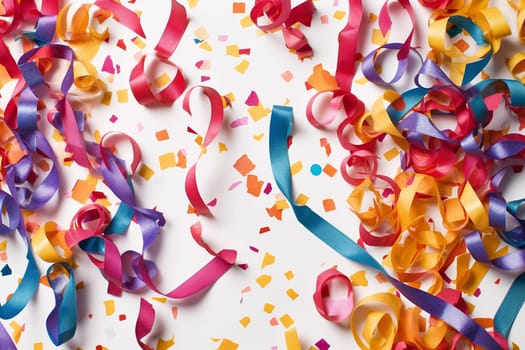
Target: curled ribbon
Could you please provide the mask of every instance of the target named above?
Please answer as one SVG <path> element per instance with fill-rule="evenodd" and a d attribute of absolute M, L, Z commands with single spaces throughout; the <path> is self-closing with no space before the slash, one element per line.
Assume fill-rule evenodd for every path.
<path fill-rule="evenodd" d="M 264 31 L 271 31 L 281 29 L 286 47 L 296 53 L 300 59 L 308 58 L 313 55 L 313 51 L 307 39 L 301 31 L 294 26 L 297 22 L 310 27 L 312 18 L 315 8 L 312 0 L 306 0 L 292 8 L 290 0 L 256 0 L 250 12 L 250 17 L 253 23 L 260 29 Z M 258 19 L 265 17 L 270 21 L 266 24 L 260 24 Z"/>
<path fill-rule="evenodd" d="M 210 105 L 210 121 L 201 145 L 201 152 L 200 157 L 208 146 L 218 135 L 223 122 L 224 116 L 223 101 L 221 96 L 214 88 L 203 86 L 197 86 L 190 89 L 186 94 L 183 101 L 183 108 L 190 116 L 192 115 L 190 103 L 191 96 L 194 89 L 199 88 L 209 101 Z M 196 173 L 197 161 L 188 171 L 185 181 L 185 190 L 188 198 L 191 204 L 197 213 L 201 215 L 212 215 L 209 207 L 202 198 L 197 184 Z"/>
<path fill-rule="evenodd" d="M 348 318 L 352 311 L 353 307 L 353 290 L 352 285 L 348 277 L 335 269 L 331 268 L 324 271 L 320 274 L 318 276 L 316 284 L 316 290 L 313 296 L 314 302 L 317 310 L 323 318 L 333 322 L 340 322 Z M 346 298 L 342 299 L 336 299 L 330 298 L 330 282 L 334 281 L 337 281 L 345 286 L 346 290 Z"/>

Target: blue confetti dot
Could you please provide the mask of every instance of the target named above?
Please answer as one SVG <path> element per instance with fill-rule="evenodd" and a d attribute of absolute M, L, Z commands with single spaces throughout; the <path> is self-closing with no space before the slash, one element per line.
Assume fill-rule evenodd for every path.
<path fill-rule="evenodd" d="M 318 164 L 313 164 L 310 169 L 311 173 L 315 176 L 319 176 L 322 172 L 322 167 Z"/>

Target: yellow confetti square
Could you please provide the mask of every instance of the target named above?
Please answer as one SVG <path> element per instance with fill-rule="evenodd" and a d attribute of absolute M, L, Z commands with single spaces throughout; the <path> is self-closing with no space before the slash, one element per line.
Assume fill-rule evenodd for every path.
<path fill-rule="evenodd" d="M 246 316 L 244 317 L 239 321 L 244 328 L 245 328 L 249 325 L 251 321 L 250 317 Z"/>
<path fill-rule="evenodd" d="M 285 328 L 289 328 L 290 326 L 294 324 L 294 320 L 287 314 L 282 315 L 279 319 L 281 323 Z"/>
<path fill-rule="evenodd" d="M 261 269 L 263 269 L 266 267 L 271 265 L 275 263 L 275 256 L 267 252 L 266 252 L 261 265 Z"/>
<path fill-rule="evenodd" d="M 240 21 L 241 26 L 244 28 L 250 27 L 250 26 L 254 25 L 253 21 L 251 20 L 250 16 L 244 16 Z"/>
<path fill-rule="evenodd" d="M 136 37 L 133 41 L 133 42 L 138 48 L 143 49 L 146 47 L 146 43 L 141 39 L 138 37 Z"/>
<path fill-rule="evenodd" d="M 259 105 L 248 108 L 248 112 L 253 120 L 256 122 L 263 118 L 267 116 L 271 113 L 270 109 L 264 107 L 263 105 L 259 104 Z"/>
<path fill-rule="evenodd" d="M 384 153 L 384 156 L 387 161 L 390 161 L 399 155 L 399 150 L 395 147 L 391 149 Z"/>
<path fill-rule="evenodd" d="M 44 350 L 43 345 L 43 343 L 39 342 L 38 343 L 34 343 L 33 346 L 33 350 Z"/>
<path fill-rule="evenodd" d="M 264 274 L 255 279 L 257 283 L 258 283 L 261 288 L 265 288 L 272 280 L 272 276 Z"/>
<path fill-rule="evenodd" d="M 105 312 L 106 316 L 110 316 L 114 314 L 115 312 L 115 304 L 114 300 L 105 300 L 104 302 Z"/>
<path fill-rule="evenodd" d="M 386 44 L 389 35 L 383 36 L 382 32 L 379 29 L 375 28 L 377 29 L 373 29 L 372 38 L 371 37 L 371 42 L 376 45 L 382 45 Z"/>
<path fill-rule="evenodd" d="M 247 70 L 249 66 L 250 62 L 244 59 L 236 66 L 235 65 L 235 70 L 236 70 L 242 74 L 244 74 Z"/>
<path fill-rule="evenodd" d="M 238 344 L 228 339 L 223 339 L 220 345 L 217 349 L 218 350 L 237 350 L 238 348 Z"/>
<path fill-rule="evenodd" d="M 275 205 L 278 210 L 281 210 L 289 208 L 288 202 L 284 199 L 276 201 Z"/>
<path fill-rule="evenodd" d="M 368 281 L 366 275 L 366 271 L 362 270 L 360 271 L 358 271 L 350 276 L 351 281 L 354 286 L 361 286 L 365 287 L 368 286 Z"/>
<path fill-rule="evenodd" d="M 157 342 L 156 349 L 157 350 L 166 350 L 170 348 L 175 344 L 174 339 L 174 337 L 170 338 L 171 339 L 166 340 L 159 338 Z"/>
<path fill-rule="evenodd" d="M 138 172 L 139 175 L 147 181 L 148 181 L 155 175 L 155 171 L 146 165 L 144 164 L 143 163 Z"/>
<path fill-rule="evenodd" d="M 189 7 L 191 8 L 195 8 L 198 4 L 199 0 L 187 0 L 188 4 Z"/>
<path fill-rule="evenodd" d="M 201 49 L 202 49 L 209 52 L 213 51 L 213 49 L 211 45 L 206 41 L 205 41 L 201 43 L 200 43 L 198 47 Z"/>
<path fill-rule="evenodd" d="M 292 176 L 296 175 L 298 173 L 303 169 L 303 165 L 301 161 L 298 161 L 291 165 L 290 170 Z"/>
<path fill-rule="evenodd" d="M 236 57 L 240 57 L 239 49 L 238 45 L 227 45 L 226 48 L 226 55 L 229 56 Z"/>
<path fill-rule="evenodd" d="M 308 196 L 301 193 L 302 194 L 299 194 L 295 200 L 296 204 L 301 205 L 306 205 L 309 199 L 309 197 Z"/>
<path fill-rule="evenodd" d="M 209 34 L 205 28 L 201 26 L 201 27 L 198 28 L 193 32 L 196 38 L 203 41 L 209 38 Z"/>
<path fill-rule="evenodd" d="M 294 275 L 294 273 L 290 270 L 288 271 L 284 274 L 287 280 L 289 280 L 293 279 Z"/>
<path fill-rule="evenodd" d="M 128 96 L 128 91 L 127 89 L 124 89 L 116 91 L 117 95 L 117 101 L 120 103 L 127 103 L 129 99 Z"/>
<path fill-rule="evenodd" d="M 175 167 L 176 165 L 176 160 L 175 156 L 173 152 L 170 152 L 159 156 L 159 161 L 161 170 L 164 170 L 171 167 Z"/>
<path fill-rule="evenodd" d="M 264 307 L 263 309 L 265 313 L 271 314 L 275 308 L 275 305 L 269 303 L 265 303 Z"/>
<path fill-rule="evenodd" d="M 156 87 L 161 88 L 165 86 L 170 82 L 170 78 L 168 74 L 166 73 L 164 73 L 154 79 L 154 83 Z"/>
<path fill-rule="evenodd" d="M 152 297 L 152 300 L 160 303 L 166 303 L 167 299 L 166 297 Z"/>
<path fill-rule="evenodd" d="M 342 20 L 346 15 L 346 12 L 341 10 L 338 10 L 334 12 L 333 17 L 334 18 L 338 20 Z"/>
<path fill-rule="evenodd" d="M 299 295 L 293 288 L 291 288 L 287 290 L 286 293 L 290 298 L 291 300 L 295 300 L 295 299 L 300 296 Z"/>
<path fill-rule="evenodd" d="M 359 85 L 364 85 L 369 82 L 367 78 L 363 77 L 357 79 L 356 78 L 355 83 Z"/>

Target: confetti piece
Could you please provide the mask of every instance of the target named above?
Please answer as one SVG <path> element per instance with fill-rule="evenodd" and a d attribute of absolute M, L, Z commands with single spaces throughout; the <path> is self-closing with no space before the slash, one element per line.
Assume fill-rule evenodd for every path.
<path fill-rule="evenodd" d="M 228 148 L 226 144 L 219 142 L 218 144 L 218 148 L 220 153 L 228 151 Z"/>
<path fill-rule="evenodd" d="M 205 41 L 198 45 L 199 48 L 209 52 L 212 52 L 213 50 L 212 46 L 210 45 L 208 41 Z"/>
<path fill-rule="evenodd" d="M 250 286 L 248 286 L 244 288 L 241 290 L 242 295 L 243 294 L 245 294 L 251 292 L 251 290 L 252 290 Z"/>
<path fill-rule="evenodd" d="M 265 303 L 264 307 L 263 308 L 264 312 L 270 314 L 272 313 L 275 308 L 275 305 L 269 303 Z"/>
<path fill-rule="evenodd" d="M 77 180 L 72 190 L 71 197 L 72 198 L 80 203 L 84 204 L 89 198 L 91 194 L 96 188 L 98 181 L 96 178 L 89 174 L 85 180 Z"/>
<path fill-rule="evenodd" d="M 285 338 L 287 350 L 301 350 L 301 346 L 297 332 L 295 328 L 294 328 L 287 330 L 285 333 Z"/>
<path fill-rule="evenodd" d="M 120 322 L 121 321 L 125 321 L 127 318 L 126 314 L 119 314 L 118 318 Z"/>
<path fill-rule="evenodd" d="M 337 172 L 337 169 L 330 165 L 331 164 L 326 164 L 324 168 L 323 167 L 323 172 L 329 176 L 332 177 L 334 177 Z"/>
<path fill-rule="evenodd" d="M 152 297 L 152 300 L 163 304 L 166 303 L 167 299 L 166 297 Z"/>
<path fill-rule="evenodd" d="M 8 264 L 6 264 L 1 270 L 2 277 L 3 276 L 8 276 L 12 274 L 12 271 Z"/>
<path fill-rule="evenodd" d="M 199 0 L 187 0 L 188 4 L 190 8 L 195 8 L 198 4 Z"/>
<path fill-rule="evenodd" d="M 287 290 L 286 293 L 290 298 L 291 300 L 295 300 L 295 299 L 300 296 L 299 295 L 293 288 L 291 288 Z"/>
<path fill-rule="evenodd" d="M 117 101 L 120 103 L 127 103 L 128 101 L 128 90 L 126 89 L 121 89 L 123 90 L 119 90 L 115 93 L 117 93 Z"/>
<path fill-rule="evenodd" d="M 333 199 L 324 199 L 322 202 L 325 212 L 328 212 L 336 210 L 335 201 L 334 203 Z"/>
<path fill-rule="evenodd" d="M 270 227 L 266 226 L 267 227 L 261 227 L 259 230 L 259 234 L 263 234 L 269 232 L 270 232 Z"/>
<path fill-rule="evenodd" d="M 307 83 L 313 88 L 317 91 L 323 91 L 334 90 L 338 88 L 338 84 L 334 76 L 331 75 L 328 71 L 324 70 L 322 64 L 318 64 L 313 67 L 313 73 L 308 78 Z"/>
<path fill-rule="evenodd" d="M 25 324 L 21 325 L 19 324 L 15 321 L 11 321 L 9 324 L 10 326 L 13 330 L 12 337 L 16 344 L 17 342 L 17 345 L 21 337 L 22 332 L 26 331 L 25 330 Z"/>
<path fill-rule="evenodd" d="M 257 106 L 259 106 L 259 98 L 256 92 L 252 90 L 247 98 L 245 102 L 245 104 L 252 107 Z"/>
<path fill-rule="evenodd" d="M 279 319 L 281 323 L 285 328 L 289 328 L 290 326 L 294 324 L 294 320 L 287 314 L 283 314 Z"/>
<path fill-rule="evenodd" d="M 165 129 L 163 129 L 156 132 L 155 135 L 158 141 L 162 141 L 170 139 L 169 138 L 169 134 L 167 130 Z"/>
<path fill-rule="evenodd" d="M 267 252 L 266 252 L 263 259 L 261 266 L 261 269 L 263 269 L 266 267 L 271 265 L 275 263 L 275 256 Z"/>
<path fill-rule="evenodd" d="M 209 38 L 209 34 L 207 30 L 203 27 L 202 26 L 198 28 L 193 32 L 195 36 L 196 37 L 202 41 L 206 40 Z"/>
<path fill-rule="evenodd" d="M 388 34 L 385 36 L 383 36 L 382 32 L 378 29 L 374 29 L 372 33 L 371 42 L 376 45 L 380 46 L 386 44 L 388 39 Z"/>
<path fill-rule="evenodd" d="M 257 283 L 258 283 L 261 288 L 265 288 L 271 281 L 272 279 L 273 278 L 269 275 L 264 274 L 255 279 Z"/>
<path fill-rule="evenodd" d="M 137 37 L 136 37 L 132 39 L 132 41 L 138 48 L 142 50 L 145 49 L 146 45 L 146 44 L 141 38 Z"/>
<path fill-rule="evenodd" d="M 43 344 L 40 342 L 36 343 L 34 343 L 33 346 L 33 350 L 44 350 Z"/>
<path fill-rule="evenodd" d="M 261 141 L 265 135 L 266 134 L 263 133 L 259 134 L 255 135 L 254 134 L 253 139 L 257 141 Z"/>
<path fill-rule="evenodd" d="M 110 56 L 108 54 L 105 59 L 101 70 L 104 72 L 110 73 L 111 74 L 115 74 L 115 70 L 113 62 Z"/>
<path fill-rule="evenodd" d="M 240 25 L 244 28 L 251 27 L 249 26 L 255 25 L 249 16 L 244 16 L 240 21 Z"/>
<path fill-rule="evenodd" d="M 178 307 L 176 306 L 172 306 L 171 310 L 173 319 L 175 319 L 175 321 L 178 317 Z"/>
<path fill-rule="evenodd" d="M 232 13 L 245 13 L 246 11 L 246 4 L 243 2 L 233 2 L 232 7 Z"/>
<path fill-rule="evenodd" d="M 163 154 L 159 156 L 159 162 L 161 170 L 164 170 L 168 168 L 175 167 L 177 163 L 176 162 L 175 156 L 173 152 L 168 152 L 170 153 Z"/>
<path fill-rule="evenodd" d="M 142 164 L 138 172 L 139 175 L 147 181 L 148 181 L 155 175 L 155 171 L 146 165 L 147 164 Z"/>
<path fill-rule="evenodd" d="M 296 175 L 298 173 L 302 170 L 303 166 L 302 162 L 300 161 L 298 161 L 291 165 L 290 170 L 292 176 Z"/>
<path fill-rule="evenodd" d="M 235 70 L 241 73 L 242 74 L 244 74 L 247 70 L 250 64 L 250 62 L 244 59 L 239 63 L 239 64 L 235 66 Z"/>
<path fill-rule="evenodd" d="M 289 82 L 293 79 L 293 73 L 288 70 L 284 72 L 281 75 L 281 77 L 284 81 Z"/>
<path fill-rule="evenodd" d="M 104 302 L 105 312 L 106 316 L 110 316 L 114 314 L 115 312 L 115 304 L 114 300 L 105 300 Z"/>
<path fill-rule="evenodd" d="M 399 150 L 395 147 L 391 149 L 384 153 L 384 156 L 387 161 L 390 161 L 399 155 Z"/>
<path fill-rule="evenodd" d="M 105 91 L 103 97 L 101 100 L 101 104 L 108 106 L 111 104 L 112 94 L 112 92 L 110 91 Z"/>
<path fill-rule="evenodd" d="M 294 273 L 290 270 L 286 272 L 285 275 L 286 279 L 289 280 L 290 280 L 294 278 Z"/>
<path fill-rule="evenodd" d="M 115 123 L 118 119 L 118 117 L 114 115 L 112 115 L 109 120 L 111 123 Z"/>
<path fill-rule="evenodd" d="M 156 350 L 166 350 L 173 346 L 175 344 L 174 339 L 174 337 L 170 338 L 172 339 L 164 340 L 160 338 L 158 339 L 156 347 Z"/>
<path fill-rule="evenodd" d="M 231 128 L 235 128 L 249 124 L 248 123 L 248 117 L 242 117 L 232 121 L 232 123 L 230 125 Z"/>
<path fill-rule="evenodd" d="M 333 17 L 338 20 L 342 20 L 346 15 L 346 12 L 341 10 L 338 10 L 334 12 Z"/>
<path fill-rule="evenodd" d="M 350 276 L 351 281 L 353 286 L 361 286 L 365 287 L 368 286 L 368 281 L 366 275 L 366 271 L 362 270 L 360 270 Z"/>
<path fill-rule="evenodd" d="M 249 173 L 254 169 L 255 169 L 255 165 L 246 154 L 244 154 L 234 163 L 233 167 L 243 176 L 245 176 Z"/>
<path fill-rule="evenodd" d="M 237 349 L 239 345 L 236 343 L 228 339 L 223 339 L 220 345 L 217 349 L 218 350 L 235 350 Z"/>
<path fill-rule="evenodd" d="M 157 88 L 162 88 L 168 85 L 170 81 L 170 78 L 168 74 L 164 72 L 159 76 L 154 79 L 154 83 Z"/>
<path fill-rule="evenodd" d="M 315 343 L 315 346 L 320 350 L 329 350 L 331 346 L 327 343 L 325 339 L 320 339 L 319 341 Z"/>
<path fill-rule="evenodd" d="M 279 323 L 280 322 L 276 319 L 278 318 L 272 317 L 269 322 L 271 326 L 277 326 Z"/>
<path fill-rule="evenodd" d="M 270 194 L 272 190 L 272 186 L 271 183 L 267 183 L 267 184 L 263 192 L 268 195 L 269 194 Z"/>
<path fill-rule="evenodd" d="M 187 168 L 187 159 L 185 153 L 181 150 L 180 149 L 177 153 L 177 156 L 178 160 L 176 164 L 176 167 L 185 168 Z"/>
<path fill-rule="evenodd" d="M 329 22 L 329 17 L 327 15 L 324 15 L 320 16 L 321 25 L 322 24 L 328 24 Z"/>
<path fill-rule="evenodd" d="M 309 197 L 307 195 L 300 193 L 295 200 L 296 204 L 301 205 L 306 205 L 309 199 Z"/>
<path fill-rule="evenodd" d="M 319 176 L 322 172 L 323 171 L 322 167 L 318 164 L 313 164 L 310 168 L 310 170 L 311 174 L 315 176 Z"/>
<path fill-rule="evenodd" d="M 259 197 L 262 190 L 262 185 L 263 187 L 264 182 L 259 180 L 257 176 L 249 174 L 247 177 L 247 193 L 248 193 L 256 197 Z"/>
<path fill-rule="evenodd" d="M 233 183 L 232 183 L 228 189 L 228 191 L 231 191 L 238 187 L 241 183 L 242 185 L 242 181 L 237 181 Z"/>
<path fill-rule="evenodd" d="M 226 48 L 226 55 L 229 56 L 236 57 L 240 57 L 239 49 L 238 45 L 237 45 L 231 44 L 233 45 L 227 45 Z"/>
<path fill-rule="evenodd" d="M 250 317 L 246 316 L 244 317 L 239 321 L 244 328 L 245 328 L 249 325 L 251 321 Z"/>

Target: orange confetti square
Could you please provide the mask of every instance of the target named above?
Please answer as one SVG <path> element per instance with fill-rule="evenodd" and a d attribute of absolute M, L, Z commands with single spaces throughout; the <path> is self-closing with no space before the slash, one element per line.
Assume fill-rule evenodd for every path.
<path fill-rule="evenodd" d="M 186 168 L 187 166 L 187 160 L 186 156 L 182 150 L 179 150 L 177 153 L 178 160 L 176 164 L 176 166 L 182 168 Z"/>
<path fill-rule="evenodd" d="M 232 9 L 232 13 L 245 13 L 246 11 L 246 4 L 243 2 L 233 2 Z"/>
<path fill-rule="evenodd" d="M 234 163 L 233 167 L 243 176 L 245 176 L 252 171 L 256 167 L 255 165 L 246 154 L 244 154 Z"/>
<path fill-rule="evenodd" d="M 247 177 L 247 193 L 248 193 L 256 197 L 259 197 L 261 193 L 264 182 L 259 180 L 257 176 L 249 174 Z"/>
<path fill-rule="evenodd" d="M 228 339 L 223 339 L 220 345 L 217 349 L 218 350 L 234 350 L 238 349 L 238 344 Z"/>
<path fill-rule="evenodd" d="M 326 164 L 324 168 L 323 167 L 323 172 L 329 176 L 332 177 L 337 173 L 337 169 L 330 165 L 331 164 Z"/>
<path fill-rule="evenodd" d="M 453 45 L 457 48 L 462 52 L 464 52 L 468 50 L 470 46 L 464 39 L 460 39 Z"/>
<path fill-rule="evenodd" d="M 325 212 L 328 212 L 332 211 L 336 209 L 335 202 L 332 200 L 334 199 L 324 199 L 322 202 Z"/>
<path fill-rule="evenodd" d="M 89 198 L 91 194 L 96 188 L 98 180 L 92 176 L 88 176 L 87 180 L 77 180 L 76 184 L 72 190 L 71 197 L 80 203 L 84 204 Z"/>
<path fill-rule="evenodd" d="M 162 130 L 157 131 L 155 135 L 158 141 L 162 141 L 170 139 L 169 138 L 168 130 L 164 129 Z"/>
<path fill-rule="evenodd" d="M 112 92 L 110 91 L 106 91 L 103 96 L 101 100 L 101 104 L 108 106 L 111 104 L 112 94 Z"/>

